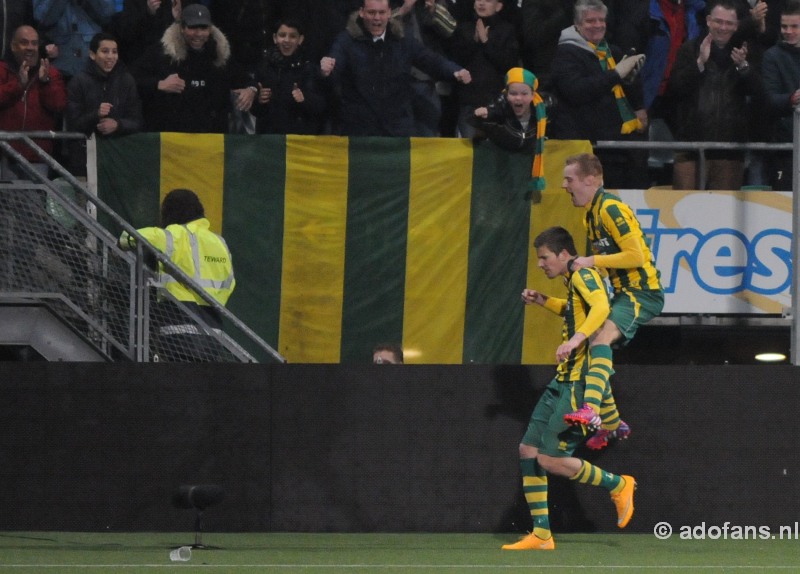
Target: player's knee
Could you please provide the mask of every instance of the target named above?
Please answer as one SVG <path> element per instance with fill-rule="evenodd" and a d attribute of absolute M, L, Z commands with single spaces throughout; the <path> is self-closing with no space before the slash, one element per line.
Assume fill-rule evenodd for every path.
<path fill-rule="evenodd" d="M 615 342 L 620 339 L 622 335 L 619 329 L 613 322 L 606 320 L 593 338 L 590 344 L 591 346 L 602 345 L 611 345 Z"/>
<path fill-rule="evenodd" d="M 519 455 L 520 459 L 537 458 L 538 453 L 538 449 L 535 447 L 521 443 L 519 446 Z"/>
<path fill-rule="evenodd" d="M 558 458 L 549 456 L 548 455 L 538 454 L 537 460 L 542 468 L 548 472 L 557 474 L 557 472 L 560 467 L 560 462 Z"/>

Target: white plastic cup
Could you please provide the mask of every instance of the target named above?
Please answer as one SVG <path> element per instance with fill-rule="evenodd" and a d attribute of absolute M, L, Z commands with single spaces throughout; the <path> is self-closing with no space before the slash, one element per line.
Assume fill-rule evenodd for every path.
<path fill-rule="evenodd" d="M 171 561 L 176 562 L 185 562 L 191 560 L 191 547 L 187 546 L 181 546 L 181 547 L 174 549 L 170 552 L 170 557 Z"/>

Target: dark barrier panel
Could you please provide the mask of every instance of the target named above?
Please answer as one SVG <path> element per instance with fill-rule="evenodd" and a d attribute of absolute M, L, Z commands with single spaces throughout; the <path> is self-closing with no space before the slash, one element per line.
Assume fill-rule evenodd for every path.
<path fill-rule="evenodd" d="M 173 508 L 170 497 L 180 484 L 215 483 L 225 488 L 225 500 L 205 513 L 206 529 L 221 531 L 524 531 L 530 524 L 519 484 L 516 447 L 538 393 L 552 376 L 552 367 L 489 366 L 163 365 L 0 363 L 0 457 L 1 530 L 192 530 L 193 511 Z M 798 434 L 791 414 L 798 399 L 798 370 L 793 367 L 663 367 L 619 366 L 614 389 L 624 417 L 634 428 L 631 439 L 587 458 L 609 471 L 634 474 L 640 483 L 630 530 L 648 532 L 661 520 L 680 526 L 733 524 L 778 527 L 799 521 Z M 550 479 L 551 514 L 554 530 L 615 530 L 614 510 L 605 491 L 562 479 Z"/>

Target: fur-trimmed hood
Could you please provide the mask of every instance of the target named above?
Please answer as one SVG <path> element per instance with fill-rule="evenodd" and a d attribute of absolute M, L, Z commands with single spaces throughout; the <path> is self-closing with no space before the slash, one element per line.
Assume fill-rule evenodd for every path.
<path fill-rule="evenodd" d="M 161 41 L 165 54 L 174 62 L 181 62 L 187 59 L 188 49 L 181 30 L 181 24 L 177 22 L 169 26 L 163 35 Z M 231 50 L 230 45 L 227 39 L 220 29 L 212 25 L 210 28 L 210 35 L 209 42 L 213 42 L 216 47 L 216 55 L 213 62 L 214 66 L 219 67 L 225 66 L 231 55 Z"/>
<path fill-rule="evenodd" d="M 366 31 L 362 24 L 362 20 L 359 14 L 359 9 L 350 14 L 346 27 L 346 29 L 352 38 L 357 39 L 363 39 L 367 37 Z M 390 18 L 387 27 L 387 32 L 398 38 L 402 38 L 404 35 L 404 31 L 401 19 L 393 14 Z"/>

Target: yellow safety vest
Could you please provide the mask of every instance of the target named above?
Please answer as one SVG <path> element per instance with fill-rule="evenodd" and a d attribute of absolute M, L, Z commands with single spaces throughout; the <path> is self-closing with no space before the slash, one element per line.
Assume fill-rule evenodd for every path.
<path fill-rule="evenodd" d="M 224 306 L 236 286 L 232 263 L 231 253 L 223 238 L 209 230 L 210 224 L 207 219 L 201 218 L 182 225 L 174 224 L 165 228 L 152 227 L 136 230 L 197 283 L 210 295 Z M 161 280 L 162 286 L 180 301 L 194 302 L 200 305 L 208 305 L 202 298 L 161 269 L 162 275 Z"/>

